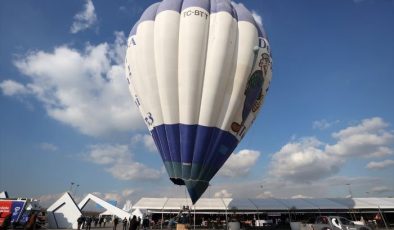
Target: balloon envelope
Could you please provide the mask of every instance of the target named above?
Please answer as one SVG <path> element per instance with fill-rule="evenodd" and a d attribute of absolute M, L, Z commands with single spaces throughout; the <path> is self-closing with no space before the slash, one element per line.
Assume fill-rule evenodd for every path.
<path fill-rule="evenodd" d="M 243 5 L 224 0 L 164 0 L 147 8 L 131 31 L 128 41 L 125 65 L 130 91 L 156 144 L 170 178 L 176 185 L 186 185 L 193 203 L 197 201 L 207 188 L 210 181 L 229 157 L 254 121 L 266 95 L 272 74 L 271 65 L 272 61 L 268 41 L 264 33 L 249 11 Z"/>

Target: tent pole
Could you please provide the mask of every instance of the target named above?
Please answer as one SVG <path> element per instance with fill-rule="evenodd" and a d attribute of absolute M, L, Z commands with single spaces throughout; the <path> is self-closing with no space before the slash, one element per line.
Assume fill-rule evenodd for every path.
<path fill-rule="evenodd" d="M 162 209 L 162 216 L 161 225 L 161 229 L 163 229 L 163 228 L 164 214 Z"/>
<path fill-rule="evenodd" d="M 193 205 L 194 213 L 194 228 L 193 229 L 195 230 L 196 222 L 196 216 L 195 209 L 195 205 Z"/>
<path fill-rule="evenodd" d="M 378 204 L 378 209 L 384 223 L 385 224 L 385 228 L 388 230 L 388 227 L 382 212 L 379 205 Z"/>

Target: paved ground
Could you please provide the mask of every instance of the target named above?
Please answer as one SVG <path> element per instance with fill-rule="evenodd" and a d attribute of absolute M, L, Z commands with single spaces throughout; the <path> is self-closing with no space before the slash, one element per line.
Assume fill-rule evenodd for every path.
<path fill-rule="evenodd" d="M 91 230 L 113 230 L 113 227 L 103 227 L 101 228 L 91 228 Z M 389 229 L 384 228 L 381 228 L 377 229 L 374 230 L 394 230 L 394 228 L 387 228 Z M 118 226 L 116 230 L 123 230 L 122 226 Z M 197 228 L 195 230 L 210 230 L 208 229 L 201 229 Z M 163 226 L 163 230 L 169 230 L 168 228 L 164 228 Z M 50 230 L 60 230 L 58 229 L 47 229 Z M 61 229 L 64 230 L 73 230 L 71 229 Z M 278 230 L 286 230 L 284 229 L 275 229 Z M 190 230 L 194 230 L 195 229 L 191 228 Z M 224 230 L 222 229 L 215 229 L 218 230 Z M 175 230 L 175 228 L 172 228 L 172 230 Z M 290 229 L 291 228 L 287 229 L 290 230 Z M 139 229 L 142 230 L 144 229 Z M 159 230 L 158 228 L 157 230 Z"/>

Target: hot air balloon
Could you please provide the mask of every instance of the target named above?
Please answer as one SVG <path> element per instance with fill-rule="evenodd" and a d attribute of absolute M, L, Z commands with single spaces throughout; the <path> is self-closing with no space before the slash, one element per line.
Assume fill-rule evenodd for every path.
<path fill-rule="evenodd" d="M 164 0 L 148 7 L 131 30 L 128 40 L 125 64 L 126 76 L 131 94 L 153 138 L 171 180 L 174 184 L 186 186 L 193 204 L 198 200 L 207 188 L 210 181 L 229 157 L 254 121 L 267 93 L 272 74 L 272 61 L 268 40 L 263 30 L 256 22 L 251 12 L 242 5 L 226 0 Z"/>

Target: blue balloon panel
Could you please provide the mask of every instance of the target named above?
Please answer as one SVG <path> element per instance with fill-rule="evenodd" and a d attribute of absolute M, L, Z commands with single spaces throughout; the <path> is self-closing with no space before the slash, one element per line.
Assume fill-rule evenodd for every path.
<path fill-rule="evenodd" d="M 197 125 L 190 125 L 178 124 L 168 125 L 164 124 L 154 128 L 151 132 L 156 145 L 160 153 L 167 171 L 172 181 L 178 185 L 186 185 L 193 203 L 202 195 L 201 191 L 205 191 L 211 179 L 226 161 L 238 144 L 238 140 L 230 133 L 219 129 L 215 127 L 208 127 Z"/>

